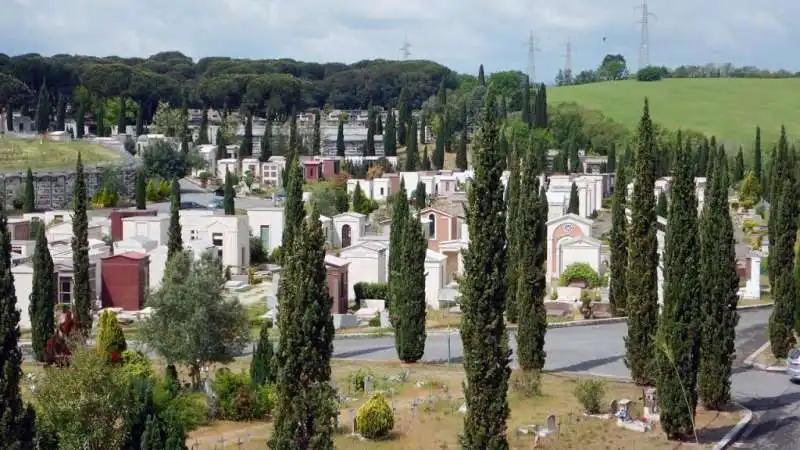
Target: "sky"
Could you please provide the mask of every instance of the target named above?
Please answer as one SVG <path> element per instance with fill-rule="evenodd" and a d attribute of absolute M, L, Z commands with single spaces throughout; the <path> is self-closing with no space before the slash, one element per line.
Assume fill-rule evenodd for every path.
<path fill-rule="evenodd" d="M 549 82 L 566 63 L 567 43 L 571 44 L 572 72 L 597 67 L 605 54 L 622 54 L 633 71 L 639 66 L 641 0 L 299 0 L 72 0 L 68 2 L 52 0 L 0 0 L 0 51 L 12 55 L 25 53 L 135 56 L 144 57 L 162 51 L 177 50 L 196 59 L 207 56 L 226 56 L 246 58 L 289 58 L 305 61 L 350 63 L 365 59 L 402 59 L 401 48 L 407 36 L 412 58 L 435 60 L 459 72 L 476 73 L 480 63 L 489 72 L 514 69 L 528 72 L 528 41 L 531 30 L 536 38 L 535 80 Z M 649 0 L 649 63 L 671 67 L 684 64 L 724 63 L 800 71 L 800 52 L 796 51 L 800 30 L 791 23 L 800 16 L 800 1 L 790 0 Z"/>

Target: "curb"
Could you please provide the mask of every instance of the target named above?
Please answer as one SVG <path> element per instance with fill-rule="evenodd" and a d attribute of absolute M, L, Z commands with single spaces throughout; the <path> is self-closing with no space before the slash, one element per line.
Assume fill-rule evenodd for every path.
<path fill-rule="evenodd" d="M 736 307 L 737 311 L 748 310 L 753 310 L 766 309 L 770 308 L 774 306 L 774 302 L 771 302 L 762 304 L 746 305 Z"/>
<path fill-rule="evenodd" d="M 770 366 L 760 363 L 755 362 L 756 358 L 770 346 L 769 342 L 767 342 L 764 344 L 746 358 L 743 363 L 746 366 L 759 370 L 767 372 L 778 373 L 785 373 L 787 368 L 780 366 Z"/>
<path fill-rule="evenodd" d="M 734 427 L 734 428 L 725 435 L 722 440 L 718 441 L 713 450 L 722 450 L 730 446 L 736 438 L 740 436 L 747 425 L 752 421 L 753 415 L 752 411 L 740 404 L 735 402 L 732 403 L 745 412 L 744 416 Z"/>

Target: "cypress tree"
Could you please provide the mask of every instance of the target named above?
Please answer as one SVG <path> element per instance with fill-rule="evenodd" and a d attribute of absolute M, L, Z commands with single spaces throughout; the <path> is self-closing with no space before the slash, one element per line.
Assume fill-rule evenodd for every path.
<path fill-rule="evenodd" d="M 530 229 L 523 229 L 521 209 L 535 209 L 531 207 L 536 202 L 531 202 L 530 191 L 534 186 L 526 185 L 525 192 L 521 190 L 523 171 L 534 170 L 536 168 L 527 166 L 527 157 L 523 168 L 515 151 L 510 160 L 509 166 L 510 172 L 507 187 L 505 191 L 507 218 L 506 230 L 507 242 L 506 284 L 508 288 L 506 292 L 506 319 L 511 323 L 517 323 L 518 316 L 517 299 L 517 281 L 520 275 L 519 267 L 521 248 L 529 243 L 533 233 Z M 533 191 L 538 197 L 538 191 Z"/>
<path fill-rule="evenodd" d="M 216 134 L 216 143 L 217 147 L 216 158 L 218 160 L 223 159 L 227 157 L 227 153 L 226 142 L 225 137 L 222 131 L 222 127 L 218 127 Z"/>
<path fill-rule="evenodd" d="M 417 127 L 416 122 L 412 120 L 409 125 L 408 134 L 406 141 L 407 145 L 406 149 L 405 170 L 410 172 L 418 170 L 419 164 L 419 155 L 417 141 Z"/>
<path fill-rule="evenodd" d="M 439 132 L 436 137 L 435 148 L 432 158 L 431 164 L 435 169 L 440 170 L 444 168 L 444 158 L 446 142 L 448 138 L 444 132 Z M 427 151 L 427 146 L 425 148 Z"/>
<path fill-rule="evenodd" d="M 56 131 L 65 131 L 65 118 L 66 114 L 67 100 L 66 95 L 59 93 L 58 97 L 58 101 L 56 111 Z"/>
<path fill-rule="evenodd" d="M 6 449 L 16 449 L 31 450 L 35 448 L 35 417 L 33 408 L 23 404 L 20 390 L 22 354 L 18 345 L 20 335 L 19 328 L 20 313 L 17 309 L 17 301 L 13 275 L 11 271 L 11 237 L 7 227 L 7 217 L 0 209 L 0 371 L 0 412 L 2 416 L 0 423 L 0 442 Z"/>
<path fill-rule="evenodd" d="M 772 207 L 778 212 L 778 203 L 782 200 L 780 191 L 783 187 L 782 180 L 789 180 L 791 175 L 789 166 L 790 164 L 790 158 L 788 144 L 784 127 L 782 125 L 779 141 L 777 147 L 773 149 L 770 167 L 770 175 L 769 200 L 772 204 Z M 768 273 L 771 286 L 775 286 L 775 276 L 780 270 L 775 264 L 776 252 L 773 251 L 777 244 L 778 234 L 778 228 L 777 219 L 780 214 L 770 214 L 768 218 L 768 239 L 770 252 L 767 254 Z"/>
<path fill-rule="evenodd" d="M 389 241 L 399 243 L 390 254 L 389 300 L 390 308 L 390 319 L 395 332 L 395 345 L 399 360 L 410 363 L 420 360 L 424 353 L 426 337 L 425 324 L 426 315 L 425 282 L 425 261 L 427 249 L 427 240 L 419 223 L 419 216 L 412 218 L 409 211 L 404 184 L 401 181 L 401 188 L 394 201 L 393 220 Z"/>
<path fill-rule="evenodd" d="M 208 127 L 208 108 L 204 107 L 202 111 L 198 139 L 198 145 L 204 145 L 209 144 Z"/>
<path fill-rule="evenodd" d="M 126 128 L 127 122 L 126 113 L 127 115 L 126 106 L 126 96 L 122 95 L 118 97 L 119 107 L 119 111 L 117 125 L 117 134 L 122 135 L 126 134 Z"/>
<path fill-rule="evenodd" d="M 770 342 L 773 354 L 779 358 L 785 358 L 795 343 L 794 330 L 794 314 L 797 296 L 794 271 L 792 266 L 794 258 L 794 247 L 797 228 L 795 220 L 796 208 L 792 181 L 784 178 L 777 198 L 772 204 L 775 209 L 775 241 L 769 251 L 771 277 L 773 278 L 772 287 L 772 295 L 775 305 L 770 317 L 769 328 Z M 776 184 L 781 180 L 776 178 Z"/>
<path fill-rule="evenodd" d="M 484 68 L 483 64 L 480 64 L 478 74 L 478 82 L 479 86 L 484 87 L 485 85 L 485 81 Z"/>
<path fill-rule="evenodd" d="M 87 193 L 84 175 L 84 170 L 81 155 L 79 151 L 76 167 L 75 179 L 73 189 L 73 197 L 74 209 L 72 226 L 73 232 L 72 242 L 73 262 L 73 287 L 74 307 L 73 312 L 76 324 L 87 335 L 92 325 L 91 311 L 93 299 L 90 298 L 90 289 L 88 243 Z"/>
<path fill-rule="evenodd" d="M 426 188 L 425 184 L 419 181 L 416 187 L 415 192 L 414 198 L 415 202 L 415 206 L 419 212 L 420 211 L 427 207 L 427 197 Z"/>
<path fill-rule="evenodd" d="M 25 182 L 23 202 L 23 213 L 31 213 L 35 212 L 36 203 L 35 200 L 35 196 L 34 179 L 32 171 L 30 167 L 27 170 Z"/>
<path fill-rule="evenodd" d="M 35 114 L 35 125 L 38 133 L 41 134 L 45 133 L 49 128 L 50 122 L 51 106 L 49 93 L 47 89 L 46 82 L 43 82 L 39 89 L 37 106 Z"/>
<path fill-rule="evenodd" d="M 410 135 L 411 131 L 410 130 L 414 122 L 411 116 L 411 106 L 409 102 L 407 90 L 404 86 L 401 90 L 398 100 L 398 116 L 397 120 L 398 140 L 400 146 L 407 146 L 407 139 Z"/>
<path fill-rule="evenodd" d="M 389 107 L 387 114 L 386 125 L 384 131 L 384 156 L 396 156 L 397 140 L 396 122 L 393 110 Z"/>
<path fill-rule="evenodd" d="M 182 228 L 180 220 L 180 213 L 181 197 L 180 186 L 178 180 L 174 179 L 171 185 L 171 199 L 170 220 L 168 232 L 168 260 L 172 258 L 172 256 L 183 251 L 182 234 Z"/>
<path fill-rule="evenodd" d="M 334 419 L 339 411 L 335 401 L 335 393 L 330 383 L 331 375 L 330 360 L 333 348 L 334 329 L 330 313 L 332 300 L 328 293 L 327 278 L 325 263 L 325 239 L 317 212 L 312 210 L 311 218 L 299 222 L 301 228 L 291 249 L 285 252 L 287 256 L 284 266 L 284 279 L 279 290 L 280 313 L 278 317 L 280 340 L 275 359 L 277 363 L 276 403 L 273 434 L 268 444 L 272 450 L 314 449 L 333 449 Z"/>
<path fill-rule="evenodd" d="M 144 124 L 145 106 L 145 102 L 141 99 L 138 104 L 138 108 L 135 126 L 136 137 L 141 135 L 144 134 Z"/>
<path fill-rule="evenodd" d="M 607 156 L 606 173 L 615 173 L 616 169 L 616 150 L 615 145 L 616 144 L 612 143 L 608 151 Z"/>
<path fill-rule="evenodd" d="M 314 121 L 313 130 L 312 145 L 311 154 L 315 156 L 321 155 L 321 113 L 317 108 L 314 113 Z"/>
<path fill-rule="evenodd" d="M 626 281 L 628 261 L 628 245 L 626 207 L 627 188 L 626 169 L 621 169 L 615 175 L 615 182 L 612 203 L 612 226 L 610 232 L 610 247 L 611 251 L 609 265 L 610 272 L 609 287 L 609 301 L 612 314 L 618 316 L 625 314 L 627 299 L 627 290 Z"/>
<path fill-rule="evenodd" d="M 570 193 L 569 201 L 567 210 L 567 214 L 574 214 L 578 215 L 580 210 L 579 206 L 579 194 L 578 187 L 574 181 L 571 186 Z"/>
<path fill-rule="evenodd" d="M 731 395 L 730 380 L 735 352 L 735 328 L 738 322 L 737 308 L 739 280 L 736 271 L 736 262 L 734 233 L 728 205 L 728 188 L 721 175 L 722 169 L 718 166 L 713 173 L 706 196 L 699 227 L 700 231 L 700 284 L 703 288 L 700 293 L 702 326 L 700 334 L 700 361 L 698 379 L 698 392 L 700 400 L 709 409 L 720 410 L 729 403 Z"/>
<path fill-rule="evenodd" d="M 135 177 L 135 197 L 136 209 L 141 210 L 146 210 L 146 176 L 144 170 L 140 168 L 136 170 Z"/>
<path fill-rule="evenodd" d="M 34 270 L 31 293 L 29 299 L 29 312 L 32 327 L 32 344 L 36 360 L 40 362 L 44 361 L 47 340 L 51 337 L 55 329 L 53 302 L 54 296 L 54 264 L 49 250 L 44 227 L 39 227 L 35 236 L 36 242 L 33 260 L 33 266 Z"/>
<path fill-rule="evenodd" d="M 85 123 L 86 105 L 82 102 L 78 104 L 77 109 L 75 120 L 76 120 L 75 131 L 75 135 L 77 139 L 82 139 L 85 134 Z"/>
<path fill-rule="evenodd" d="M 498 152 L 499 128 L 493 96 L 490 92 L 483 113 L 481 129 L 476 140 L 474 156 L 475 176 L 471 183 L 466 211 L 470 242 L 463 256 L 465 270 L 460 285 L 462 304 L 461 334 L 464 350 L 464 366 L 467 378 L 465 393 L 467 411 L 464 418 L 464 431 L 460 438 L 461 448 L 476 450 L 507 448 L 506 424 L 510 411 L 507 400 L 510 351 L 508 347 L 506 327 L 503 318 L 505 306 L 506 239 L 505 232 L 506 221 L 501 176 L 501 163 L 503 158 Z"/>
<path fill-rule="evenodd" d="M 13 106 L 9 103 L 7 103 L 4 108 L 3 112 L 6 120 L 6 124 L 5 124 L 7 132 L 14 132 L 13 121 Z"/>
<path fill-rule="evenodd" d="M 427 144 L 426 131 L 428 127 L 428 118 L 427 114 L 423 113 L 420 116 L 418 129 L 419 131 L 419 135 L 418 144 Z"/>
<path fill-rule="evenodd" d="M 240 144 L 239 153 L 239 159 L 246 158 L 252 156 L 253 134 L 252 125 L 253 127 L 252 116 L 252 112 L 248 109 L 246 116 L 244 132 L 244 136 Z"/>
<path fill-rule="evenodd" d="M 382 121 L 382 118 L 380 114 L 377 114 L 376 125 L 376 134 L 381 135 L 383 135 L 384 131 L 384 125 Z"/>
<path fill-rule="evenodd" d="M 762 162 L 761 139 L 761 134 L 760 127 L 757 127 L 754 148 L 754 160 L 753 169 L 754 175 L 760 183 L 762 179 Z"/>
<path fill-rule="evenodd" d="M 236 215 L 235 206 L 235 193 L 233 183 L 233 176 L 227 169 L 224 182 L 224 196 L 223 201 L 224 211 L 225 215 Z"/>
<path fill-rule="evenodd" d="M 517 356 L 520 368 L 526 371 L 541 371 L 544 367 L 546 354 L 544 348 L 547 325 L 547 313 L 544 302 L 546 288 L 547 230 L 547 201 L 545 189 L 539 187 L 538 155 L 533 152 L 528 152 L 522 174 L 522 185 L 526 186 L 519 199 L 516 237 L 520 240 L 516 245 L 516 258 L 515 267 L 517 271 L 516 285 L 509 282 L 508 289 L 515 290 L 519 319 L 519 325 L 517 335 Z"/>
<path fill-rule="evenodd" d="M 272 156 L 272 121 L 271 117 L 269 113 L 267 113 L 266 121 L 264 130 L 260 144 L 259 162 L 268 162 L 270 157 Z"/>
<path fill-rule="evenodd" d="M 638 144 L 635 155 L 634 174 L 634 188 L 631 200 L 632 217 L 629 228 L 629 242 L 628 271 L 626 277 L 628 297 L 626 305 L 628 332 L 625 340 L 626 350 L 626 364 L 631 372 L 631 377 L 638 385 L 652 385 L 655 374 L 653 356 L 655 351 L 653 339 L 657 325 L 659 308 L 658 304 L 657 267 L 658 260 L 656 234 L 655 200 L 653 190 L 655 180 L 653 162 L 656 144 L 649 112 L 648 100 L 646 98 L 638 132 Z"/>
<path fill-rule="evenodd" d="M 694 435 L 694 419 L 697 402 L 696 382 L 699 359 L 699 339 L 700 311 L 698 300 L 701 296 L 700 281 L 697 269 L 700 258 L 700 248 L 697 237 L 697 205 L 692 163 L 688 151 L 678 145 L 671 189 L 671 201 L 669 207 L 669 220 L 666 230 L 664 264 L 664 300 L 657 333 L 656 365 L 658 369 L 657 384 L 662 427 L 669 439 L 684 439 Z"/>
<path fill-rule="evenodd" d="M 468 120 L 466 103 L 465 102 L 462 111 L 462 119 L 463 127 L 462 127 L 457 150 L 455 163 L 457 168 L 463 171 L 467 170 L 468 166 L 467 155 L 468 131 Z"/>
<path fill-rule="evenodd" d="M 257 386 L 263 385 L 268 382 L 274 382 L 275 376 L 273 365 L 273 356 L 274 350 L 269 338 L 269 323 L 265 320 L 261 327 L 259 337 L 250 365 L 250 380 L 252 385 Z"/>
<path fill-rule="evenodd" d="M 534 122 L 533 124 L 535 128 L 544 129 L 548 128 L 548 117 L 546 87 L 542 82 L 536 92 L 536 102 L 534 110 Z"/>
<path fill-rule="evenodd" d="M 358 181 L 353 192 L 352 201 L 354 211 L 360 213 L 368 209 L 368 200 L 360 186 Z"/>
<path fill-rule="evenodd" d="M 522 112 L 521 110 L 523 124 L 524 123 L 529 126 L 533 126 L 533 117 L 532 106 L 530 96 L 530 82 L 527 76 L 523 82 L 522 87 L 521 99 L 522 105 Z"/>
<path fill-rule="evenodd" d="M 732 176 L 733 176 L 732 182 L 737 183 L 741 181 L 744 177 L 745 170 L 744 161 L 743 150 L 741 146 L 740 146 L 735 158 Z"/>
<path fill-rule="evenodd" d="M 375 156 L 375 142 L 374 137 L 376 133 L 376 112 L 374 107 L 370 103 L 368 110 L 367 137 L 365 153 L 365 156 Z"/>
<path fill-rule="evenodd" d="M 664 218 L 668 217 L 669 210 L 668 205 L 669 205 L 667 197 L 665 191 L 661 190 L 657 198 L 656 209 L 655 208 L 656 215 Z"/>
<path fill-rule="evenodd" d="M 430 158 L 428 154 L 428 147 L 424 145 L 420 169 L 424 171 L 428 171 L 432 170 L 432 164 Z"/>
<path fill-rule="evenodd" d="M 577 146 L 573 146 L 568 153 L 568 158 L 569 158 L 568 162 L 567 173 L 576 173 L 580 172 L 580 167 L 581 165 L 580 158 Z"/>
<path fill-rule="evenodd" d="M 305 215 L 304 204 L 302 196 L 302 174 L 297 160 L 291 160 L 287 172 L 286 200 L 284 206 L 284 229 L 282 237 L 282 254 L 284 255 L 293 248 L 292 245 L 296 236 L 300 231 Z"/>
<path fill-rule="evenodd" d="M 336 147 L 337 151 L 337 156 L 341 157 L 345 156 L 344 130 L 344 120 L 340 117 L 338 124 L 337 135 Z"/>

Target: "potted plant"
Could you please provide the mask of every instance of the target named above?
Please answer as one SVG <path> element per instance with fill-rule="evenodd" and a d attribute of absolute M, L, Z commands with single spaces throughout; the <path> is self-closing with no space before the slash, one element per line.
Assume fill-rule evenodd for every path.
<path fill-rule="evenodd" d="M 203 171 L 198 175 L 201 185 L 202 188 L 206 188 L 209 180 L 210 180 L 211 176 L 207 171 Z"/>

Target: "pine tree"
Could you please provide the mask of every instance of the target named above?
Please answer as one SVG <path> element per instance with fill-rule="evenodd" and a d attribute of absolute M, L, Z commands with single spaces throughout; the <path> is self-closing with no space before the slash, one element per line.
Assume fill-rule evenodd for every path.
<path fill-rule="evenodd" d="M 227 144 L 221 126 L 217 128 L 216 137 L 216 143 L 217 147 L 216 158 L 218 160 L 223 159 L 227 157 L 227 147 L 226 149 Z"/>
<path fill-rule="evenodd" d="M 701 319 L 698 299 L 701 295 L 700 280 L 697 269 L 700 257 L 700 248 L 697 237 L 697 205 L 692 161 L 688 150 L 678 146 L 671 188 L 672 201 L 669 206 L 669 222 L 666 230 L 664 264 L 664 300 L 656 337 L 657 383 L 662 427 L 669 439 L 686 439 L 694 434 L 694 418 L 697 402 L 696 384 L 699 359 L 699 331 Z"/>
<path fill-rule="evenodd" d="M 700 284 L 703 288 L 700 293 L 702 326 L 700 333 L 700 361 L 698 379 L 698 392 L 700 400 L 707 408 L 719 410 L 727 406 L 731 397 L 731 384 L 732 364 L 735 354 L 735 329 L 739 317 L 737 311 L 739 280 L 736 271 L 736 262 L 734 233 L 728 205 L 727 185 L 723 181 L 719 166 L 714 172 L 709 183 L 699 227 L 700 251 Z"/>
<path fill-rule="evenodd" d="M 244 136 L 240 144 L 239 153 L 239 159 L 246 158 L 252 156 L 253 136 L 253 128 L 252 113 L 249 109 L 246 114 L 244 133 Z"/>
<path fill-rule="evenodd" d="M 269 338 L 269 324 L 266 320 L 261 326 L 259 336 L 259 340 L 256 346 L 250 365 L 250 382 L 255 386 L 262 385 L 268 382 L 274 382 L 275 375 L 273 364 L 273 356 L 274 350 Z"/>
<path fill-rule="evenodd" d="M 630 204 L 632 214 L 629 229 L 629 242 L 628 271 L 626 277 L 628 297 L 626 305 L 628 332 L 625 340 L 626 350 L 626 364 L 631 372 L 631 377 L 638 385 L 652 385 L 655 374 L 653 355 L 655 351 L 653 339 L 658 321 L 657 253 L 655 205 L 653 190 L 655 181 L 653 161 L 656 144 L 646 98 L 638 132 L 638 144 L 635 155 L 634 174 L 634 188 Z"/>
<path fill-rule="evenodd" d="M 574 181 L 571 186 L 570 193 L 569 201 L 567 210 L 567 214 L 574 214 L 578 215 L 580 210 L 579 195 L 578 187 Z"/>
<path fill-rule="evenodd" d="M 281 312 L 278 317 L 280 340 L 275 359 L 278 367 L 274 431 L 267 446 L 272 450 L 315 449 L 333 449 L 334 419 L 338 412 L 334 391 L 330 383 L 331 375 L 330 360 L 333 348 L 334 329 L 330 312 L 332 300 L 328 292 L 324 244 L 325 240 L 318 214 L 313 210 L 309 219 L 300 221 L 301 229 L 297 234 L 297 239 L 286 253 L 282 282 L 278 293 Z"/>
<path fill-rule="evenodd" d="M 547 325 L 547 313 L 544 303 L 546 288 L 547 228 L 547 210 L 548 206 L 545 189 L 539 187 L 538 155 L 533 152 L 528 152 L 523 170 L 521 183 L 525 188 L 519 200 L 516 236 L 520 240 L 517 244 L 516 265 L 517 275 L 516 284 L 508 283 L 508 290 L 515 290 L 519 319 L 519 325 L 517 335 L 517 356 L 520 368 L 525 371 L 541 371 L 544 367 L 546 354 L 544 348 Z"/>
<path fill-rule="evenodd" d="M 606 173 L 615 173 L 616 169 L 616 147 L 614 143 L 612 143 L 608 151 L 607 156 Z"/>
<path fill-rule="evenodd" d="M 283 250 L 282 255 L 285 255 L 292 247 L 295 237 L 300 231 L 305 215 L 302 186 L 303 181 L 300 167 L 297 160 L 291 160 L 287 172 L 286 200 L 284 206 L 284 228 L 281 247 Z"/>
<path fill-rule="evenodd" d="M 396 156 L 397 140 L 396 122 L 393 111 L 390 107 L 387 113 L 387 117 L 384 132 L 384 156 Z"/>
<path fill-rule="evenodd" d="M 522 118 L 522 122 L 529 126 L 533 126 L 533 119 L 532 102 L 530 96 L 531 87 L 530 86 L 530 81 L 527 76 L 526 76 L 522 86 L 521 92 L 522 112 L 521 110 Z"/>
<path fill-rule="evenodd" d="M 67 103 L 67 96 L 59 92 L 57 105 L 56 110 L 56 131 L 65 131 L 65 123 Z"/>
<path fill-rule="evenodd" d="M 209 144 L 208 127 L 208 108 L 204 107 L 202 111 L 198 139 L 198 145 L 204 145 Z"/>
<path fill-rule="evenodd" d="M 754 148 L 754 158 L 753 171 L 754 175 L 760 183 L 762 179 L 762 162 L 761 139 L 761 132 L 760 127 L 757 127 Z"/>
<path fill-rule="evenodd" d="M 235 206 L 235 193 L 233 183 L 233 176 L 227 169 L 224 182 L 224 196 L 223 201 L 224 211 L 225 215 L 236 215 Z"/>
<path fill-rule="evenodd" d="M 444 158 L 446 141 L 448 138 L 443 131 L 436 135 L 435 149 L 432 156 L 431 166 L 437 170 L 440 170 L 444 168 Z M 427 152 L 427 145 L 425 149 Z"/>
<path fill-rule="evenodd" d="M 23 204 L 23 213 L 31 213 L 35 212 L 35 207 L 36 205 L 35 198 L 34 177 L 30 166 L 27 170 L 24 189 Z"/>
<path fill-rule="evenodd" d="M 484 68 L 483 64 L 480 64 L 478 74 L 478 82 L 479 86 L 484 87 L 485 85 L 485 81 Z"/>
<path fill-rule="evenodd" d="M 171 259 L 173 255 L 177 254 L 183 251 L 182 232 L 182 228 L 180 220 L 180 215 L 181 195 L 179 181 L 176 179 L 172 181 L 171 188 L 171 200 L 170 219 L 168 233 L 168 256 L 167 260 Z"/>
<path fill-rule="evenodd" d="M 338 124 L 336 146 L 337 152 L 337 156 L 341 157 L 345 157 L 345 149 L 346 151 L 344 140 L 344 120 L 340 117 Z"/>
<path fill-rule="evenodd" d="M 272 154 L 272 122 L 271 115 L 267 113 L 266 121 L 264 130 L 260 144 L 259 162 L 268 162 Z"/>
<path fill-rule="evenodd" d="M 397 120 L 398 142 L 401 147 L 407 145 L 407 138 L 412 135 L 410 130 L 414 122 L 411 116 L 411 106 L 409 102 L 408 95 L 405 86 L 401 90 L 398 100 L 398 115 Z"/>
<path fill-rule="evenodd" d="M 30 297 L 29 315 L 31 319 L 32 331 L 32 344 L 36 360 L 40 362 L 44 361 L 47 340 L 51 337 L 55 329 L 54 310 L 54 264 L 49 250 L 44 228 L 39 227 L 35 236 L 36 240 L 33 261 L 34 272 Z"/>
<path fill-rule="evenodd" d="M 428 171 L 432 170 L 432 165 L 431 160 L 428 154 L 428 147 L 424 145 L 420 169 L 423 171 Z"/>
<path fill-rule="evenodd" d="M 793 193 L 793 185 L 791 180 L 785 178 L 773 204 L 775 219 L 775 241 L 769 252 L 771 276 L 775 279 L 772 283 L 772 295 L 775 305 L 770 317 L 769 328 L 770 342 L 773 354 L 779 358 L 785 358 L 795 343 L 794 330 L 794 318 L 797 301 L 797 296 L 794 271 L 792 265 L 794 261 L 794 249 L 797 227 L 795 220 L 796 212 L 796 199 Z"/>
<path fill-rule="evenodd" d="M 20 390 L 22 354 L 18 345 L 20 335 L 19 326 L 20 314 L 17 308 L 17 301 L 13 275 L 11 271 L 11 237 L 7 227 L 7 217 L 0 209 L 0 371 L 0 412 L 2 416 L 0 423 L 0 443 L 7 449 L 31 450 L 35 448 L 35 416 L 33 407 L 24 405 Z"/>
<path fill-rule="evenodd" d="M 136 209 L 141 210 L 146 210 L 146 176 L 144 170 L 140 168 L 136 170 L 135 175 L 135 197 Z"/>
<path fill-rule="evenodd" d="M 73 260 L 73 301 L 74 305 L 73 312 L 76 324 L 84 333 L 88 333 L 92 325 L 92 319 L 91 312 L 93 299 L 90 298 L 89 257 L 88 252 L 88 238 L 87 195 L 83 164 L 80 152 L 79 152 L 76 166 L 75 179 L 73 189 L 73 197 L 74 209 L 72 226 L 73 232 L 72 242 Z"/>
<path fill-rule="evenodd" d="M 419 181 L 416 187 L 415 192 L 414 198 L 415 202 L 415 206 L 419 212 L 427 207 L 427 200 L 426 185 L 420 181 Z"/>
<path fill-rule="evenodd" d="M 35 125 L 37 129 L 37 133 L 41 134 L 45 133 L 49 129 L 50 123 L 51 106 L 49 92 L 46 85 L 46 82 L 43 82 L 39 89 L 37 106 L 35 116 Z"/>
<path fill-rule="evenodd" d="M 474 156 L 475 175 L 468 194 L 469 201 L 466 213 L 470 239 L 469 247 L 463 254 L 465 270 L 460 285 L 462 308 L 461 334 L 464 350 L 464 366 L 466 374 L 465 395 L 467 410 L 464 419 L 464 431 L 460 438 L 461 448 L 473 450 L 507 449 L 506 424 L 510 411 L 507 400 L 510 351 L 508 347 L 506 327 L 503 318 L 505 306 L 506 239 L 505 232 L 506 221 L 501 176 L 502 157 L 498 152 L 499 124 L 495 114 L 494 96 L 490 93 L 483 111 L 481 129 L 476 140 Z"/>
<path fill-rule="evenodd" d="M 390 319 L 395 332 L 395 345 L 399 360 L 408 363 L 415 362 L 421 359 L 424 353 L 426 337 L 425 324 L 426 315 L 425 280 L 425 261 L 427 249 L 427 240 L 419 224 L 419 217 L 412 217 L 409 211 L 404 184 L 401 180 L 400 190 L 394 201 L 392 229 L 390 235 L 390 242 L 398 243 L 390 254 L 389 301 L 390 307 Z"/>
<path fill-rule="evenodd" d="M 612 314 L 616 316 L 623 315 L 626 309 L 627 299 L 627 289 L 626 282 L 628 259 L 628 245 L 626 208 L 627 186 L 626 169 L 620 169 L 615 175 L 614 191 L 612 201 L 612 227 L 610 231 L 610 260 L 609 301 Z"/>
<path fill-rule="evenodd" d="M 655 211 L 656 215 L 663 218 L 667 218 L 669 211 L 669 203 L 665 191 L 661 190 L 658 195 L 657 200 Z"/>
<path fill-rule="evenodd" d="M 521 210 L 526 209 L 533 209 L 530 194 L 533 185 L 526 185 L 524 192 L 521 188 L 523 171 L 534 170 L 536 168 L 527 166 L 527 157 L 523 167 L 515 151 L 510 160 L 509 166 L 510 172 L 505 193 L 507 221 L 506 227 L 507 249 L 506 284 L 508 288 L 506 292 L 506 319 L 511 323 L 517 323 L 518 316 L 517 299 L 517 281 L 520 275 L 520 254 L 522 247 L 528 245 L 533 235 L 530 229 L 522 228 L 526 225 L 521 222 L 522 215 Z M 533 190 L 536 196 L 538 196 L 538 192 Z"/>
<path fill-rule="evenodd" d="M 408 134 L 406 141 L 407 145 L 406 149 L 405 170 L 410 172 L 417 171 L 420 164 L 419 163 L 420 156 L 419 155 L 417 141 L 417 127 L 416 122 L 412 120 L 409 125 Z"/>

